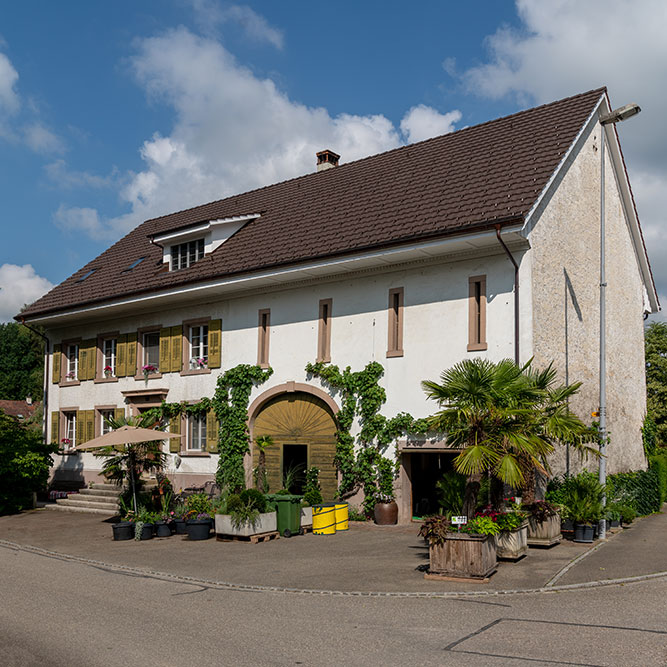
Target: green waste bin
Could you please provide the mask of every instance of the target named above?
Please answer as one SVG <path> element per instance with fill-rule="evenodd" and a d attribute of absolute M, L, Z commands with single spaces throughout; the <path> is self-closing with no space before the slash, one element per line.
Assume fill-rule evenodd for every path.
<path fill-rule="evenodd" d="M 304 496 L 296 495 L 283 495 L 271 494 L 267 496 L 269 503 L 275 507 L 277 514 L 277 529 L 281 536 L 288 537 L 301 533 L 301 502 Z"/>

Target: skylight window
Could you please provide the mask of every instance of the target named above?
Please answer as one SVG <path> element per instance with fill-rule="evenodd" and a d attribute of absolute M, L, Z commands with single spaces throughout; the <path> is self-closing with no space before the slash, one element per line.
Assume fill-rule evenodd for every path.
<path fill-rule="evenodd" d="M 95 267 L 87 272 L 76 281 L 77 282 L 82 282 L 85 280 L 97 270 Z"/>
<path fill-rule="evenodd" d="M 130 264 L 127 268 L 123 270 L 123 273 L 128 272 L 132 270 L 142 262 L 145 258 L 145 256 L 139 258 Z"/>

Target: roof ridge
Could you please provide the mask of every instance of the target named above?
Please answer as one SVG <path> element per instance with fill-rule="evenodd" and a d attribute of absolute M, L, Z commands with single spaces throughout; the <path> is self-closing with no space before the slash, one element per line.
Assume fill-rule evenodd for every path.
<path fill-rule="evenodd" d="M 585 92 L 569 96 L 561 99 L 525 109 L 503 116 L 485 121 L 481 123 L 465 127 L 458 130 L 408 144 L 353 160 L 339 165 L 334 169 L 337 171 L 364 161 L 395 153 L 441 139 L 445 136 L 449 137 L 510 119 L 525 114 L 534 112 L 542 109 L 596 93 L 602 94 L 607 92 L 606 85 Z M 135 229 L 146 223 L 153 222 L 192 211 L 202 207 L 216 204 L 233 198 L 253 194 L 277 186 L 307 178 L 311 178 L 323 173 L 335 171 L 330 169 L 322 172 L 311 172 L 234 194 L 159 216 L 147 219 L 138 225 Z"/>

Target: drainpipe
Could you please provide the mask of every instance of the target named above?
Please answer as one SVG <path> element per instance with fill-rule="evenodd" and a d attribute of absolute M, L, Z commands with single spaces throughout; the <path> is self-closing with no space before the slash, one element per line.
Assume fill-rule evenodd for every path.
<path fill-rule="evenodd" d="M 520 362 L 520 351 L 519 336 L 520 332 L 519 323 L 519 267 L 513 256 L 501 237 L 500 230 L 500 225 L 496 224 L 495 226 L 497 238 L 514 267 L 514 316 L 515 362 L 518 366 Z"/>
<path fill-rule="evenodd" d="M 48 443 L 47 430 L 48 406 L 48 390 L 49 386 L 48 381 L 49 369 L 49 340 L 47 336 L 30 326 L 26 324 L 23 318 L 21 320 L 21 324 L 28 329 L 39 336 L 44 340 L 44 375 L 43 398 L 43 411 L 42 426 L 44 441 L 45 445 Z"/>

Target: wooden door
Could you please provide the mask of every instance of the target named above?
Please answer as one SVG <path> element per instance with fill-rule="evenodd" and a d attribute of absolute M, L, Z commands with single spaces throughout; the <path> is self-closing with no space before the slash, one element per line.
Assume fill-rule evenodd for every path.
<path fill-rule="evenodd" d="M 319 398 L 303 392 L 290 392 L 272 398 L 262 408 L 255 419 L 253 429 L 253 438 L 269 434 L 273 438 L 274 444 L 266 450 L 266 464 L 270 492 L 275 492 L 282 488 L 283 447 L 287 445 L 302 444 L 308 447 L 308 467 L 317 466 L 320 470 L 320 482 L 324 499 L 332 500 L 337 489 L 337 478 L 334 460 L 336 449 L 336 435 L 337 427 L 335 419 L 329 408 Z M 258 449 L 253 440 L 252 453 L 254 467 L 258 459 Z"/>

